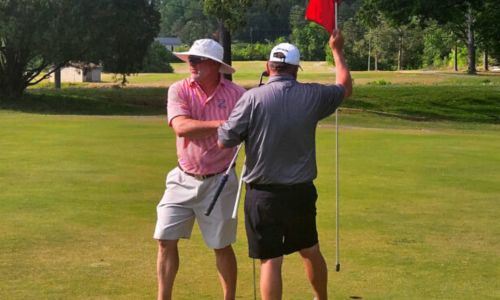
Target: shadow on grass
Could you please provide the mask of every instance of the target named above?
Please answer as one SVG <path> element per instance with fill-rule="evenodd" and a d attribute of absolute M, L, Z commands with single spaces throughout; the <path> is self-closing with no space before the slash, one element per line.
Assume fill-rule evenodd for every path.
<path fill-rule="evenodd" d="M 363 86 L 357 87 L 352 98 L 345 102 L 344 107 L 396 117 L 403 119 L 429 121 L 442 121 L 473 122 L 489 124 L 500 124 L 500 88 L 495 86 L 403 86 L 391 85 L 393 86 Z"/>
<path fill-rule="evenodd" d="M 0 108 L 22 112 L 32 113 L 51 114 L 88 115 L 156 115 L 165 114 L 165 110 L 167 89 L 163 88 L 111 88 L 71 88 L 58 90 L 50 89 L 30 89 L 19 99 L 12 100 L 0 99 Z"/>
<path fill-rule="evenodd" d="M 491 124 L 500 124 L 500 87 L 495 85 L 487 86 L 458 86 L 454 85 L 446 86 L 419 86 L 397 85 L 375 86 L 356 86 L 353 97 L 344 102 L 343 107 L 374 113 L 385 116 L 417 121 L 440 121 L 473 122 Z M 158 115 L 165 114 L 167 89 L 154 87 L 99 88 L 77 87 L 58 90 L 48 88 L 30 89 L 21 99 L 11 100 L 0 99 L 0 109 L 6 109 L 23 112 L 49 114 L 108 115 Z"/>

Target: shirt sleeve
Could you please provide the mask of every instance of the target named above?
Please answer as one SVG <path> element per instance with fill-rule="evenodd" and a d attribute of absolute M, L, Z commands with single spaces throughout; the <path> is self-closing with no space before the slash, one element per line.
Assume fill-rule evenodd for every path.
<path fill-rule="evenodd" d="M 251 98 L 247 92 L 239 100 L 236 104 L 229 117 L 227 121 L 223 125 L 218 128 L 218 141 L 226 147 L 233 147 L 239 144 L 246 139 L 248 134 L 248 130 L 252 115 L 252 96 Z"/>
<path fill-rule="evenodd" d="M 322 85 L 318 84 L 317 86 L 320 90 L 320 105 L 318 110 L 319 114 L 318 118 L 322 119 L 334 113 L 336 109 L 340 106 L 343 101 L 345 92 L 345 88 L 341 85 Z"/>
<path fill-rule="evenodd" d="M 167 101 L 167 108 L 168 122 L 171 127 L 171 122 L 175 117 L 180 116 L 191 116 L 191 112 L 189 104 L 187 101 L 187 96 L 183 95 L 180 82 L 178 82 L 173 84 L 169 87 Z"/>

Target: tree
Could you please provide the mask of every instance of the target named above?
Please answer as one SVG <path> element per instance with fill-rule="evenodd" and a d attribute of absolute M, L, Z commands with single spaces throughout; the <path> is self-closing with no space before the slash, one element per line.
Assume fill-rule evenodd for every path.
<path fill-rule="evenodd" d="M 104 63 L 107 68 L 117 73 L 137 72 L 148 47 L 159 30 L 159 14 L 156 10 L 154 1 L 132 0 L 5 0 L 0 2 L 0 97 L 18 98 L 28 86 L 33 85 L 45 79 L 55 70 L 72 61 Z"/>
<path fill-rule="evenodd" d="M 247 10 L 252 4 L 253 0 L 226 0 L 222 1 L 218 0 L 204 0 L 204 11 L 207 15 L 215 17 L 218 21 L 219 25 L 219 40 L 224 49 L 224 62 L 231 65 L 232 61 L 231 56 L 231 33 L 245 24 Z M 231 74 L 225 74 L 225 77 L 231 80 L 232 78 Z"/>
<path fill-rule="evenodd" d="M 191 44 L 196 40 L 204 37 L 213 38 L 213 34 L 217 31 L 217 22 L 212 18 L 204 14 L 202 2 L 201 0 L 185 0 L 181 1 L 177 0 L 164 0 L 159 3 L 161 15 L 161 25 L 160 36 L 177 36 L 184 42 L 182 43 Z"/>
<path fill-rule="evenodd" d="M 392 55 L 397 47 L 395 43 L 399 38 L 390 24 L 371 2 L 367 2 L 360 10 L 357 15 L 358 20 L 368 29 L 365 32 L 364 38 L 367 42 L 368 48 L 368 71 L 371 67 L 371 57 L 373 57 L 374 66 L 374 70 L 379 71 L 379 62 L 390 62 L 386 65 L 392 65 L 390 61 Z"/>
<path fill-rule="evenodd" d="M 104 8 L 107 12 L 104 19 L 109 24 L 101 29 L 106 30 L 106 34 L 102 38 L 106 44 L 100 43 L 97 46 L 101 48 L 93 58 L 101 61 L 109 72 L 120 74 L 138 73 L 143 68 L 143 60 L 151 44 L 158 33 L 159 29 L 160 15 L 155 6 L 154 1 L 136 0 L 107 0 L 108 4 Z"/>
<path fill-rule="evenodd" d="M 344 54 L 347 62 L 351 70 L 367 70 L 369 64 L 369 59 L 371 59 L 371 49 L 369 43 L 369 41 L 364 38 L 367 31 L 365 27 L 361 24 L 357 18 L 353 18 L 342 23 L 342 30 L 345 37 Z M 333 62 L 333 58 L 331 53 L 331 49 L 327 46 L 325 50 L 328 62 Z"/>
<path fill-rule="evenodd" d="M 153 42 L 150 46 L 144 59 L 144 62 L 142 67 L 141 72 L 150 73 L 172 73 L 173 69 L 169 63 L 174 59 L 174 55 L 161 44 L 158 42 Z"/>
<path fill-rule="evenodd" d="M 313 22 L 307 21 L 303 17 L 305 13 L 305 8 L 296 4 L 290 11 L 291 18 L 290 18 L 292 30 L 291 38 L 291 42 L 297 46 L 300 50 L 302 60 L 319 61 L 325 61 L 325 52 L 324 47 L 328 40 L 328 34 L 324 28 Z M 301 18 L 295 17 L 299 15 L 302 16 Z"/>
<path fill-rule="evenodd" d="M 234 37 L 237 39 L 247 41 L 251 43 L 257 41 L 261 42 L 268 41 L 272 41 L 284 37 L 288 37 L 291 33 L 292 29 L 291 28 L 292 18 L 297 18 L 304 19 L 304 14 L 292 15 L 290 13 L 290 8 L 296 5 L 304 5 L 304 0 L 254 0 L 252 6 L 247 10 L 245 22 L 246 26 L 240 27 L 235 33 Z"/>
<path fill-rule="evenodd" d="M 441 26 L 437 22 L 432 20 L 428 22 L 427 26 L 424 30 L 423 35 L 424 48 L 422 57 L 423 57 L 423 67 L 436 66 L 441 66 L 446 65 L 448 59 L 448 55 L 451 53 L 452 49 L 455 45 L 455 40 L 449 28 Z"/>
<path fill-rule="evenodd" d="M 480 27 L 481 22 L 487 26 L 482 31 L 492 30 L 498 33 L 498 19 L 500 16 L 497 8 L 493 14 L 486 13 L 482 14 L 498 6 L 498 1 L 494 0 L 450 0 L 446 1 L 438 0 L 418 0 L 410 1 L 388 0 L 365 0 L 366 4 L 373 5 L 386 16 L 398 24 L 405 24 L 414 16 L 419 16 L 421 20 L 427 19 L 434 19 L 441 25 L 447 24 L 452 28 L 454 33 L 466 44 L 468 51 L 468 73 L 472 74 L 476 73 L 476 36 L 476 32 Z M 487 22 L 482 21 L 478 23 L 481 16 L 487 19 Z M 498 34 L 495 39 L 498 40 Z"/>
<path fill-rule="evenodd" d="M 500 18 L 500 6 L 497 1 L 493 1 L 487 0 L 484 4 L 483 9 L 478 13 L 477 18 L 478 44 L 483 48 L 485 59 L 485 68 L 487 71 L 488 65 L 488 57 L 490 53 L 494 57 L 500 62 L 500 26 L 498 25 Z"/>

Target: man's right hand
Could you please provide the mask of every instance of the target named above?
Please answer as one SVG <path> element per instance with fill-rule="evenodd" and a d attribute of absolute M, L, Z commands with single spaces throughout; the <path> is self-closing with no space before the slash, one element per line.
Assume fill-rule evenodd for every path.
<path fill-rule="evenodd" d="M 344 40 L 342 35 L 339 30 L 334 30 L 331 35 L 329 41 L 329 45 L 332 50 L 333 57 L 335 65 L 336 73 L 336 84 L 342 85 L 345 89 L 344 98 L 349 97 L 352 93 L 352 81 L 350 73 L 343 54 Z"/>
<path fill-rule="evenodd" d="M 335 50 L 342 51 L 344 46 L 344 40 L 343 36 L 339 30 L 334 30 L 331 35 L 329 41 L 329 45 L 333 52 Z"/>

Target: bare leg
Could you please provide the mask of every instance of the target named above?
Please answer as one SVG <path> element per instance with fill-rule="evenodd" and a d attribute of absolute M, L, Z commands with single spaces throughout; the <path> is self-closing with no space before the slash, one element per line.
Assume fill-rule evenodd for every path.
<path fill-rule="evenodd" d="M 281 272 L 283 256 L 275 258 L 269 259 L 262 259 L 261 264 L 260 287 L 262 300 L 281 300 L 282 296 L 282 279 Z"/>
<path fill-rule="evenodd" d="M 320 251 L 319 244 L 317 244 L 309 248 L 303 249 L 299 251 L 300 255 L 302 256 L 305 269 L 307 276 L 314 290 L 315 295 L 317 300 L 327 300 L 327 288 L 328 272 L 326 263 Z"/>
<path fill-rule="evenodd" d="M 179 257 L 177 244 L 179 240 L 159 240 L 158 243 L 159 244 L 157 262 L 158 291 L 158 300 L 170 300 L 172 297 L 172 291 L 174 282 L 177 272 L 179 268 Z"/>
<path fill-rule="evenodd" d="M 234 300 L 236 292 L 237 270 L 237 264 L 235 255 L 233 249 L 231 245 L 221 249 L 214 249 L 215 254 L 216 258 L 216 264 L 219 276 L 220 281 L 223 289 L 224 296 L 224 300 Z"/>

